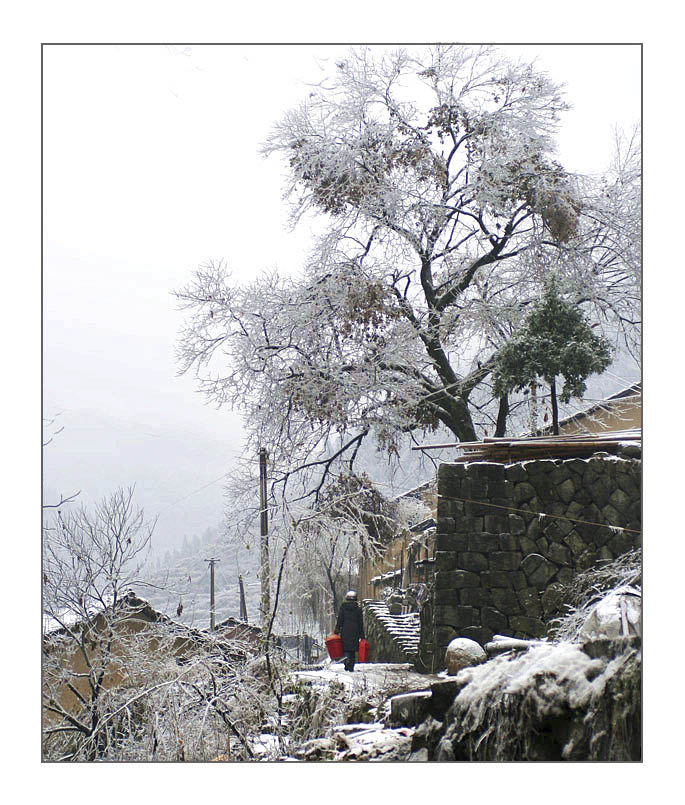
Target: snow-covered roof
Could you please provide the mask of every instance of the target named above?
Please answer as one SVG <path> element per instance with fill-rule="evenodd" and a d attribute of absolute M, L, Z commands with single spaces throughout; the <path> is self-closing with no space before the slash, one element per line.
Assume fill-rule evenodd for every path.
<path fill-rule="evenodd" d="M 435 480 L 432 479 L 421 484 L 398 495 L 391 499 L 392 502 L 397 502 L 405 499 L 412 498 L 420 499 L 420 494 L 429 490 L 435 486 Z"/>
<path fill-rule="evenodd" d="M 42 633 L 45 635 L 54 634 L 66 628 L 73 628 L 86 619 L 91 619 L 104 611 L 107 607 L 111 606 L 112 601 L 111 597 L 104 598 L 104 605 L 99 602 L 84 608 L 83 612 L 65 609 L 55 613 L 43 612 L 42 619 Z"/>
<path fill-rule="evenodd" d="M 89 620 L 104 612 L 112 606 L 112 597 L 106 597 L 103 602 L 98 602 L 86 607 L 84 611 L 63 610 L 56 613 L 43 612 L 42 621 L 42 631 L 45 636 L 57 633 L 67 628 L 73 628 L 85 620 Z M 131 614 L 143 614 L 153 622 L 162 622 L 185 633 L 199 634 L 199 632 L 179 622 L 174 621 L 162 613 L 156 610 L 146 601 L 138 597 L 134 592 L 130 591 L 119 600 L 119 604 L 132 607 Z"/>
<path fill-rule="evenodd" d="M 381 575 L 374 576 L 371 580 L 372 584 L 380 583 L 384 581 L 393 579 L 397 577 L 402 573 L 401 569 L 397 569 L 385 573 Z"/>

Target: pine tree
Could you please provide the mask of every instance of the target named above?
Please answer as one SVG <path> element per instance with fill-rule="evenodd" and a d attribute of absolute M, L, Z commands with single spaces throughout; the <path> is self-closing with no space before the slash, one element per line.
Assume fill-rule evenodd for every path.
<path fill-rule="evenodd" d="M 550 386 L 554 435 L 559 434 L 556 377 L 562 375 L 565 381 L 558 398 L 567 403 L 572 398 L 581 398 L 586 390 L 585 380 L 590 374 L 603 372 L 611 363 L 611 347 L 604 337 L 596 335 L 579 307 L 561 296 L 556 277 L 552 278 L 547 284 L 542 298 L 526 317 L 522 329 L 498 351 L 494 376 L 494 392 L 502 396 L 513 390 L 520 391 L 541 377 Z"/>

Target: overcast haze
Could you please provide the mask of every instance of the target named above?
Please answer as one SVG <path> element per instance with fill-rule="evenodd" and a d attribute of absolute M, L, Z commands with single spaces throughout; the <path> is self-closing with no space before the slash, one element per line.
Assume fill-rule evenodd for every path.
<path fill-rule="evenodd" d="M 189 377 L 177 377 L 173 346 L 182 321 L 171 292 L 189 281 L 192 270 L 205 260 L 225 258 L 237 277 L 248 278 L 266 267 L 295 272 L 308 246 L 308 231 L 288 232 L 286 206 L 282 200 L 282 169 L 277 159 L 262 160 L 257 150 L 280 115 L 306 95 L 305 83 L 321 80 L 326 61 L 345 51 L 346 47 L 259 46 L 48 46 L 44 48 L 44 342 L 43 365 L 44 417 L 58 416 L 55 427 L 65 426 L 45 450 L 44 475 L 47 502 L 80 489 L 86 503 L 122 484 L 136 483 L 139 501 L 150 515 L 160 514 L 156 540 L 175 542 L 217 524 L 221 517 L 222 481 L 242 443 L 239 416 L 205 405 Z M 585 173 L 603 171 L 611 159 L 614 125 L 630 128 L 640 116 L 640 49 L 636 46 L 568 46 L 505 48 L 528 58 L 538 57 L 538 66 L 567 87 L 567 98 L 574 108 L 562 121 L 559 158 L 568 170 Z"/>

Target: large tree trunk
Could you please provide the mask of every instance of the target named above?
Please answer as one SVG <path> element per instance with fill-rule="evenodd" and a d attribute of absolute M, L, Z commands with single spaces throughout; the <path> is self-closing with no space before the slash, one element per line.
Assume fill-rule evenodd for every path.
<path fill-rule="evenodd" d="M 504 394 L 500 399 L 499 403 L 499 407 L 495 433 L 495 437 L 503 437 L 506 433 L 506 426 L 509 409 L 509 404 L 508 395 Z"/>
<path fill-rule="evenodd" d="M 450 427 L 456 438 L 461 442 L 466 442 L 477 441 L 477 436 L 467 401 L 462 397 L 455 397 L 450 412 L 451 416 Z"/>
<path fill-rule="evenodd" d="M 550 384 L 550 391 L 552 412 L 553 430 L 554 435 L 559 435 L 558 407 L 556 389 L 556 380 L 554 377 Z"/>

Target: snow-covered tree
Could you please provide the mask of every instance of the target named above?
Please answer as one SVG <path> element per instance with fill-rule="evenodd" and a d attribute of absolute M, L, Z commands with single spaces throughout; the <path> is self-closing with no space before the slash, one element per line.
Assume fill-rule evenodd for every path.
<path fill-rule="evenodd" d="M 491 374 L 499 348 L 513 335 L 551 270 L 561 273 L 592 317 L 613 333 L 633 326 L 639 293 L 635 259 L 639 236 L 634 158 L 602 185 L 570 175 L 554 158 L 554 136 L 566 106 L 560 87 L 530 64 L 512 62 L 493 48 L 438 46 L 421 53 L 354 51 L 337 61 L 334 71 L 275 126 L 263 149 L 284 159 L 293 221 L 315 215 L 325 228 L 298 277 L 264 274 L 244 286 L 233 283 L 224 262 L 206 264 L 177 296 L 189 314 L 179 348 L 181 371 L 195 371 L 201 389 L 213 402 L 238 407 L 244 412 L 251 450 L 267 445 L 277 478 L 286 486 L 295 475 L 315 477 L 316 490 L 328 467 L 352 461 L 362 440 L 369 436 L 392 455 L 406 435 L 444 427 L 460 440 L 474 440 L 485 411 L 503 434 L 509 406 L 507 395 L 493 395 Z"/>
<path fill-rule="evenodd" d="M 207 262 L 176 295 L 186 318 L 178 349 L 180 371 L 195 373 L 200 390 L 215 404 L 231 406 L 243 412 L 247 438 L 244 461 L 233 479 L 231 513 L 236 529 L 248 535 L 257 515 L 256 457 L 261 446 L 269 453 L 271 541 L 275 564 L 296 574 L 303 556 L 334 556 L 344 542 L 349 560 L 361 547 L 354 530 L 324 522 L 322 505 L 350 474 L 360 472 L 359 458 L 371 441 L 391 459 L 422 435 L 441 429 L 461 441 L 475 440 L 488 427 L 503 436 L 517 406 L 516 393 L 493 387 L 498 354 L 519 330 L 551 274 L 559 275 L 565 294 L 614 345 L 619 341 L 639 355 L 640 172 L 638 136 L 618 143 L 616 165 L 602 178 L 571 176 L 555 158 L 555 135 L 567 105 L 560 86 L 531 64 L 511 61 L 493 47 L 438 46 L 417 52 L 358 49 L 339 59 L 324 80 L 310 88 L 304 102 L 277 122 L 262 149 L 265 155 L 282 159 L 293 224 L 309 220 L 319 234 L 298 275 L 261 274 L 245 284 L 235 283 L 224 261 Z M 272 566 L 272 578 L 284 575 Z"/>
<path fill-rule="evenodd" d="M 225 752 L 232 740 L 235 759 L 254 758 L 253 741 L 277 707 L 272 689 L 249 668 L 250 653 L 254 651 L 247 639 L 223 640 L 220 633 L 207 634 L 181 625 L 161 615 L 130 590 L 141 582 L 142 563 L 153 528 L 133 502 L 133 490 L 119 490 L 92 509 L 58 510 L 45 526 L 43 545 L 43 754 L 48 760 L 208 760 Z"/>
<path fill-rule="evenodd" d="M 327 627 L 331 616 L 336 614 L 345 592 L 357 583 L 361 558 L 377 556 L 399 527 L 393 504 L 383 497 L 366 475 L 344 474 L 327 485 L 317 504 L 300 524 L 293 544 L 291 564 L 291 577 L 295 580 L 290 598 L 302 598 L 310 603 L 313 615 L 323 629 Z"/>
<path fill-rule="evenodd" d="M 145 522 L 143 511 L 135 508 L 132 489 L 120 489 L 91 510 L 84 506 L 63 513 L 61 507 L 44 526 L 43 543 L 43 614 L 47 634 L 44 640 L 44 678 L 43 693 L 46 718 L 46 744 L 66 736 L 74 754 L 84 759 L 94 759 L 101 754 L 104 734 L 100 721 L 108 716 L 101 710 L 110 678 L 117 675 L 123 652 L 117 640 L 118 623 L 132 615 L 125 603 L 126 594 L 139 576 L 153 527 Z"/>

